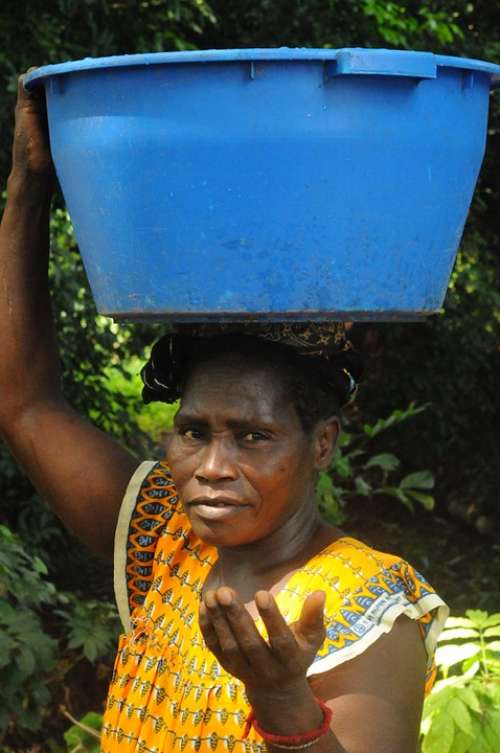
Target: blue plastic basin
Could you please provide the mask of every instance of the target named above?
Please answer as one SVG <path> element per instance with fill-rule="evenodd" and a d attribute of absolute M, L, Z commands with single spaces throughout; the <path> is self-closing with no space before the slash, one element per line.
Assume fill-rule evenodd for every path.
<path fill-rule="evenodd" d="M 186 320 L 227 319 L 416 319 L 438 310 L 442 304 L 484 153 L 490 87 L 499 82 L 500 67 L 486 62 L 409 51 L 349 49 L 224 50 L 138 55 L 85 60 L 40 68 L 29 75 L 27 86 L 46 85 L 52 154 L 99 312 L 117 318 Z"/>

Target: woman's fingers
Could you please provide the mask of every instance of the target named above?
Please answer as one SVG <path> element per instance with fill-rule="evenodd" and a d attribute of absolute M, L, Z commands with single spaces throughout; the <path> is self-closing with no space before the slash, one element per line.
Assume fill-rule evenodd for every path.
<path fill-rule="evenodd" d="M 25 89 L 26 73 L 18 77 L 18 96 L 16 108 L 14 144 L 13 145 L 13 168 L 23 174 L 36 175 L 42 176 L 52 181 L 54 177 L 54 168 L 50 152 L 47 115 L 45 100 L 45 90 L 43 86 L 36 86 L 31 92 Z"/>
<path fill-rule="evenodd" d="M 231 589 L 223 587 L 217 591 L 207 591 L 203 598 L 200 608 L 200 628 L 208 646 L 218 659 L 223 667 L 231 673 L 244 681 L 252 679 L 261 672 L 265 672 L 265 666 L 270 657 L 267 645 L 256 629 L 252 618 Z"/>
<path fill-rule="evenodd" d="M 258 591 L 255 596 L 255 602 L 268 634 L 268 642 L 260 635 L 250 614 L 232 589 L 223 586 L 216 591 L 208 591 L 204 594 L 200 608 L 200 628 L 208 646 L 228 672 L 251 684 L 275 684 L 283 674 L 281 682 L 290 681 L 290 675 L 307 668 L 324 640 L 323 610 L 325 601 L 325 592 L 314 592 L 305 600 L 299 621 L 289 626 L 280 611 L 272 595 L 266 591 Z"/>
<path fill-rule="evenodd" d="M 220 607 L 238 644 L 239 648 L 249 664 L 255 668 L 270 660 L 269 648 L 257 629 L 253 619 L 245 607 L 238 598 L 236 593 L 230 589 L 222 587 L 215 593 Z"/>
<path fill-rule="evenodd" d="M 313 647 L 320 646 L 324 639 L 325 630 L 324 625 L 324 608 L 326 596 L 323 591 L 316 591 L 309 595 L 304 602 L 299 620 L 290 627 L 280 611 L 272 595 L 264 590 L 256 593 L 255 600 L 267 629 L 270 643 L 274 650 L 286 656 L 298 639 Z"/>
<path fill-rule="evenodd" d="M 315 591 L 308 596 L 304 602 L 299 620 L 294 625 L 294 632 L 298 640 L 303 640 L 312 646 L 320 647 L 325 637 L 324 614 L 324 608 L 326 599 L 326 595 L 324 591 Z"/>
<path fill-rule="evenodd" d="M 216 654 L 220 648 L 218 637 L 203 600 L 200 605 L 199 614 L 199 625 L 206 644 L 211 651 Z"/>
<path fill-rule="evenodd" d="M 237 649 L 237 642 L 226 617 L 220 607 L 217 599 L 216 592 L 211 590 L 205 593 L 200 610 L 200 616 L 205 617 L 205 624 L 209 625 L 211 630 L 216 637 L 221 650 L 224 654 L 229 654 L 233 652 Z"/>
<path fill-rule="evenodd" d="M 38 103 L 44 100 L 44 86 L 39 86 L 29 90 L 25 86 L 25 81 L 28 74 L 33 71 L 37 70 L 37 66 L 32 66 L 24 73 L 18 76 L 18 103 L 28 102 L 33 103 L 33 101 Z"/>
<path fill-rule="evenodd" d="M 293 633 L 280 611 L 272 594 L 266 591 L 258 591 L 255 595 L 255 602 L 267 630 L 269 642 L 274 654 L 281 662 L 286 663 L 292 658 L 292 652 L 297 651 L 297 643 Z"/>

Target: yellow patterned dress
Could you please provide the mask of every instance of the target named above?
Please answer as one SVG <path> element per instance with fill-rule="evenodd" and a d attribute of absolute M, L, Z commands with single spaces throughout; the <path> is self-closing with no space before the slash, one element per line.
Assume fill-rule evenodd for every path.
<path fill-rule="evenodd" d="M 253 729 L 246 740 L 242 740 L 245 719 L 249 710 L 242 682 L 225 672 L 205 645 L 198 626 L 198 606 L 203 583 L 218 554 L 194 535 L 179 500 L 167 465 L 162 462 L 142 463 L 131 480 L 121 508 L 115 541 L 115 592 L 125 632 L 120 640 L 106 707 L 101 744 L 103 753 L 161 753 L 180 752 L 263 753 L 266 747 Z M 427 690 L 433 682 L 433 657 L 436 640 L 448 613 L 445 605 L 421 575 L 400 558 L 376 551 L 356 540 L 345 536 L 328 546 L 292 575 L 277 597 L 277 604 L 290 623 L 298 618 L 306 594 L 319 589 L 326 590 L 326 638 L 307 674 L 322 673 L 360 654 L 382 634 L 387 632 L 402 613 L 419 622 L 429 659 Z"/>

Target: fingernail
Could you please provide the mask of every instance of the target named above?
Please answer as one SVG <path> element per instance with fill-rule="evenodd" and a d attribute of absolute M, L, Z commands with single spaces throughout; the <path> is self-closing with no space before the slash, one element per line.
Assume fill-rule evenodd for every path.
<path fill-rule="evenodd" d="M 255 600 L 259 608 L 263 609 L 267 609 L 271 606 L 272 602 L 271 597 L 269 593 L 265 591 L 261 591 L 256 593 Z"/>
<path fill-rule="evenodd" d="M 232 604 L 233 600 L 232 592 L 227 588 L 220 588 L 217 593 L 218 602 L 223 606 L 229 606 Z"/>
<path fill-rule="evenodd" d="M 217 601 L 215 592 L 212 590 L 206 592 L 204 596 L 204 600 L 206 607 L 212 608 L 213 607 L 217 606 Z"/>

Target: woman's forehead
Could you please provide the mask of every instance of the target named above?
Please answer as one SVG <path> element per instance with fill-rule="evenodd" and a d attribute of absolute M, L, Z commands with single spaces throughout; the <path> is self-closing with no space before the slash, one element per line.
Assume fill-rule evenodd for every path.
<path fill-rule="evenodd" d="M 287 396 L 282 379 L 272 367 L 261 364 L 244 363 L 240 360 L 222 360 L 218 360 L 197 366 L 190 375 L 181 402 L 180 415 L 195 412 L 200 415 L 215 412 L 230 413 L 243 419 L 256 417 L 272 420 L 290 409 L 294 412 L 289 395 Z"/>

